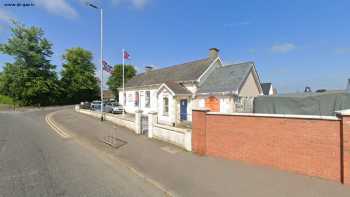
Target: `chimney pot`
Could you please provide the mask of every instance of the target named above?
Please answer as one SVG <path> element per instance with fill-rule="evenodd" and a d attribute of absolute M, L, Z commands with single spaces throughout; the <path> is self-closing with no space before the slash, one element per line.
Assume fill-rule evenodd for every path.
<path fill-rule="evenodd" d="M 213 59 L 212 60 L 218 57 L 219 55 L 219 51 L 221 51 L 217 48 L 210 48 L 209 51 L 209 59 Z"/>
<path fill-rule="evenodd" d="M 145 73 L 149 73 L 148 72 L 153 70 L 153 66 L 149 65 L 151 66 L 145 66 Z"/>

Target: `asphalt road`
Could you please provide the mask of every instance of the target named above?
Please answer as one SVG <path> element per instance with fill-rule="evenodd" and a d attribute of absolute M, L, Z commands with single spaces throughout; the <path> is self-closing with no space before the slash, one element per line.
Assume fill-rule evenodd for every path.
<path fill-rule="evenodd" d="M 34 196 L 32 197 L 51 196 L 90 196 L 94 197 L 103 196 L 164 196 L 164 193 L 156 187 L 137 176 L 125 167 L 102 157 L 98 151 L 93 151 L 87 147 L 78 143 L 72 138 L 65 139 L 61 137 L 50 128 L 45 121 L 45 115 L 51 110 L 29 111 L 23 112 L 0 112 L 0 197 L 9 197 L 14 196 L 19 197 Z"/>

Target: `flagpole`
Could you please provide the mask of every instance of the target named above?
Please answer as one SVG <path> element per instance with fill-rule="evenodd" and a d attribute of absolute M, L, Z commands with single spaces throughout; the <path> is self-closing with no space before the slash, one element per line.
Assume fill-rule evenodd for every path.
<path fill-rule="evenodd" d="M 124 103 L 126 106 L 125 94 L 126 96 L 125 91 L 125 81 L 124 64 L 125 64 L 124 60 L 125 62 L 124 57 L 125 51 L 126 50 L 122 49 L 122 73 L 123 77 L 122 75 L 123 85 L 123 105 Z M 124 105 L 122 114 L 124 115 L 125 113 L 125 107 Z"/>
<path fill-rule="evenodd" d="M 101 90 L 100 94 L 101 92 L 101 121 L 103 121 L 103 10 L 104 9 L 100 8 L 100 24 L 101 22 L 100 26 L 101 30 L 100 28 L 100 35 L 101 33 L 100 37 L 101 41 L 100 39 L 100 49 L 101 52 L 100 56 L 101 54 L 100 67 L 101 82 L 100 86 Z"/>

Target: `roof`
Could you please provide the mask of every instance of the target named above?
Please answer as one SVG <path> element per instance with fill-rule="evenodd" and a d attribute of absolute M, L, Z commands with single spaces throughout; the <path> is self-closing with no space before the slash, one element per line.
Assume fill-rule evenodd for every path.
<path fill-rule="evenodd" d="M 164 83 L 167 87 L 173 91 L 175 95 L 191 95 L 192 93 L 183 86 L 180 84 L 173 81 L 168 81 Z"/>
<path fill-rule="evenodd" d="M 138 87 L 148 85 L 162 84 L 168 81 L 192 81 L 198 79 L 205 71 L 209 67 L 213 60 L 207 58 L 182 64 L 180 64 L 164 68 L 153 70 L 136 75 L 125 84 L 125 87 Z"/>
<path fill-rule="evenodd" d="M 324 92 L 319 93 L 315 92 L 304 92 L 288 93 L 283 93 L 278 95 L 277 97 L 303 97 L 316 96 L 323 95 L 334 94 L 338 94 L 347 93 L 346 90 L 327 90 Z"/>
<path fill-rule="evenodd" d="M 254 63 L 252 62 L 245 62 L 243 63 L 228 65 L 216 68 L 208 77 L 205 81 L 199 88 L 197 93 L 201 94 L 202 93 L 207 93 L 226 92 L 230 91 L 231 92 L 238 91 L 242 84 L 245 80 L 253 67 L 254 67 Z"/>
<path fill-rule="evenodd" d="M 261 85 L 263 92 L 264 95 L 269 95 L 270 90 L 272 86 L 272 83 L 261 83 Z"/>

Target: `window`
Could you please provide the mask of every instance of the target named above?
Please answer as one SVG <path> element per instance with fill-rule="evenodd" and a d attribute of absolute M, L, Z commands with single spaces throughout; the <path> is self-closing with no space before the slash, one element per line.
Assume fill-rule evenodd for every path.
<path fill-rule="evenodd" d="M 150 107 L 150 91 L 146 91 L 145 102 L 145 107 Z"/>
<path fill-rule="evenodd" d="M 138 107 L 139 105 L 139 92 L 135 92 L 135 98 L 134 103 L 135 107 Z"/>
<path fill-rule="evenodd" d="M 130 93 L 128 95 L 128 102 L 131 103 L 133 102 L 133 95 L 134 94 Z"/>
<path fill-rule="evenodd" d="M 168 116 L 169 110 L 169 99 L 166 97 L 164 97 L 163 100 L 163 114 L 164 116 Z"/>

